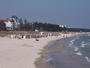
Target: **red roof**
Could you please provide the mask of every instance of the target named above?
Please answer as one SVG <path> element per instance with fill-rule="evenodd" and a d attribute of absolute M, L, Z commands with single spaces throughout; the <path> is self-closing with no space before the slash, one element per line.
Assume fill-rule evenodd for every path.
<path fill-rule="evenodd" d="M 0 19 L 0 22 L 8 22 L 9 20 L 4 19 Z"/>
<path fill-rule="evenodd" d="M 2 22 L 6 22 L 11 21 L 9 22 L 14 22 L 14 20 L 10 20 L 4 19 L 0 19 L 0 24 Z"/>
<path fill-rule="evenodd" d="M 10 22 L 14 22 L 14 20 L 9 20 Z"/>

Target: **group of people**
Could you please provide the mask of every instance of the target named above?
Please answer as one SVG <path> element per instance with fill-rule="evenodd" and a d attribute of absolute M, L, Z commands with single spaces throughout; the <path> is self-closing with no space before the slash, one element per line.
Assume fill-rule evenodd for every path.
<path fill-rule="evenodd" d="M 38 32 L 40 33 L 36 33 L 30 34 L 31 33 L 27 34 L 14 34 L 8 35 L 9 38 L 14 39 L 24 39 L 37 38 L 45 37 L 52 36 L 57 36 L 62 35 L 58 32 L 51 32 L 53 33 L 47 32 Z"/>
<path fill-rule="evenodd" d="M 55 37 L 60 36 L 62 36 L 60 37 L 66 38 L 70 36 L 78 35 L 80 33 L 71 32 L 67 33 L 55 32 L 38 32 L 40 33 L 35 33 L 31 34 L 33 33 L 20 34 L 14 34 L 8 35 L 9 38 L 14 39 L 24 39 L 37 38 L 35 39 L 39 38 L 44 37 L 57 36 Z"/>

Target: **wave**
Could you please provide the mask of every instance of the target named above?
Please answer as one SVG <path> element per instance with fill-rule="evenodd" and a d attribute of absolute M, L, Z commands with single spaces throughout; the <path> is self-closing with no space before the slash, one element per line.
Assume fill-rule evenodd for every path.
<path fill-rule="evenodd" d="M 86 42 L 82 41 L 80 47 L 84 48 L 86 44 L 84 43 Z"/>
<path fill-rule="evenodd" d="M 53 60 L 53 58 L 49 57 L 51 58 L 46 59 L 48 60 L 45 59 L 45 63 L 47 63 Z"/>
<path fill-rule="evenodd" d="M 80 49 L 77 47 L 75 47 L 74 51 L 78 51 Z"/>
<path fill-rule="evenodd" d="M 80 51 L 75 54 L 81 56 L 83 55 Z"/>
<path fill-rule="evenodd" d="M 74 45 L 74 42 L 79 39 L 79 36 L 76 37 L 70 41 L 70 43 L 68 47 L 72 47 L 70 46 Z"/>
<path fill-rule="evenodd" d="M 74 39 L 70 41 L 69 47 L 71 47 L 74 43 L 75 39 Z"/>
<path fill-rule="evenodd" d="M 88 39 L 88 36 L 89 36 L 90 36 L 90 34 L 86 37 L 85 36 L 85 39 L 83 35 L 79 37 L 79 36 L 71 40 L 68 46 L 69 47 L 74 49 L 71 50 L 74 50 L 74 54 L 79 55 L 77 56 L 83 57 L 86 61 L 90 63 L 90 58 L 84 53 L 89 53 L 87 52 L 83 51 L 87 49 L 85 49 L 87 46 L 87 44 L 90 44 L 89 41 L 88 41 L 87 42 L 87 38 L 88 40 L 90 40 L 90 39 Z M 78 47 L 78 45 L 79 45 L 79 46 Z"/>
<path fill-rule="evenodd" d="M 86 55 L 85 58 L 87 61 L 88 62 L 90 62 L 90 60 Z"/>
<path fill-rule="evenodd" d="M 86 44 L 82 44 L 80 47 L 84 48 Z"/>

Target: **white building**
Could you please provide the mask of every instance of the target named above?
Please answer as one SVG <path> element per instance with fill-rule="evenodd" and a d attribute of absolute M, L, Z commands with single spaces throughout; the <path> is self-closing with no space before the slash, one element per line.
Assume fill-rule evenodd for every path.
<path fill-rule="evenodd" d="M 21 24 L 13 18 L 9 18 L 7 19 L 0 19 L 0 23 L 5 23 L 6 27 L 6 30 L 17 30 L 18 29 L 18 25 Z"/>
<path fill-rule="evenodd" d="M 8 19 L 0 19 L 0 23 L 5 23 L 6 27 L 6 30 L 16 30 L 14 29 L 19 27 L 17 27 L 18 25 L 18 23 L 14 20 L 16 19 L 10 19 L 12 18 Z"/>
<path fill-rule="evenodd" d="M 13 25 L 11 21 L 6 19 L 0 19 L 0 23 L 5 23 L 6 27 L 6 30 L 13 30 Z"/>
<path fill-rule="evenodd" d="M 19 21 L 15 21 L 17 20 L 14 18 L 10 18 L 7 20 L 10 20 L 12 22 L 13 26 L 13 30 L 14 30 L 18 29 L 18 25 L 20 25 Z"/>
<path fill-rule="evenodd" d="M 59 27 L 64 28 L 65 27 L 69 27 L 65 25 L 59 25 Z"/>
<path fill-rule="evenodd" d="M 6 25 L 6 30 L 13 30 L 13 25 L 11 21 L 8 20 L 4 22 Z"/>

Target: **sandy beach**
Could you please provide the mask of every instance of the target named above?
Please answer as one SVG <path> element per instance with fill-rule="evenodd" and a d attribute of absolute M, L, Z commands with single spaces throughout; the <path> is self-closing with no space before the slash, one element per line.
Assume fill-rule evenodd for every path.
<path fill-rule="evenodd" d="M 50 42 L 64 37 L 62 36 L 57 36 L 59 37 L 55 36 L 51 37 L 53 36 L 51 36 L 49 37 L 39 38 L 39 41 L 35 41 L 35 39 L 34 38 L 30 39 L 11 39 L 6 37 L 2 38 L 0 38 L 0 68 L 36 68 L 35 64 L 34 63 L 36 60 L 40 55 L 37 53 L 40 53 L 40 50 L 44 48 L 42 47 L 44 47 Z M 74 35 L 70 34 L 67 34 L 67 37 L 70 37 L 76 35 L 78 34 L 72 34 Z"/>

